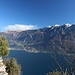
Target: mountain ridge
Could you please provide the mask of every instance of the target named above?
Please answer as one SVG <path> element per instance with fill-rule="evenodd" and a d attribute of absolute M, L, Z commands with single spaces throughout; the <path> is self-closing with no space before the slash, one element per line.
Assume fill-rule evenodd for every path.
<path fill-rule="evenodd" d="M 75 52 L 74 48 L 75 50 L 75 24 L 65 24 L 61 26 L 58 25 L 49 27 L 47 27 L 35 30 L 30 30 L 18 32 L 9 33 L 9 34 L 2 32 L 4 33 L 0 33 L 1 34 L 7 37 L 9 44 L 10 48 L 13 49 L 23 49 L 30 52 L 48 52 L 55 53 L 53 52 L 60 53 L 73 53 Z"/>

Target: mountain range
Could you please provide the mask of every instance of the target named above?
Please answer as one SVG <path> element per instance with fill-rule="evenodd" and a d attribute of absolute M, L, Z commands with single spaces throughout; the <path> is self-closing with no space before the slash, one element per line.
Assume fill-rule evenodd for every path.
<path fill-rule="evenodd" d="M 75 51 L 75 24 L 66 24 L 59 26 L 60 25 L 51 26 L 47 27 L 34 30 L 19 31 L 14 31 L 0 32 L 0 35 L 5 36 L 6 36 L 7 40 L 8 40 L 10 49 L 16 50 L 14 49 L 20 50 L 24 50 L 28 52 L 48 52 L 55 53 L 53 52 L 58 53 L 69 53 L 67 54 L 72 53 L 74 53 Z"/>

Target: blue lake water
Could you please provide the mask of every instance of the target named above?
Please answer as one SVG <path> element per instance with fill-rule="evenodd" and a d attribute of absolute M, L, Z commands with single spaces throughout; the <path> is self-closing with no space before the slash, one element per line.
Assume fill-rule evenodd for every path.
<path fill-rule="evenodd" d="M 16 58 L 18 63 L 21 64 L 22 70 L 22 75 L 47 75 L 45 74 L 56 69 L 59 69 L 58 63 L 56 62 L 54 56 L 55 58 L 55 54 L 45 53 L 28 53 L 22 50 L 23 51 L 19 50 L 11 50 L 9 56 L 7 57 L 12 57 Z M 60 55 L 56 55 L 56 59 L 59 63 L 61 67 L 62 65 L 62 69 L 65 70 L 67 66 L 67 64 L 64 58 L 64 56 L 59 54 Z"/>

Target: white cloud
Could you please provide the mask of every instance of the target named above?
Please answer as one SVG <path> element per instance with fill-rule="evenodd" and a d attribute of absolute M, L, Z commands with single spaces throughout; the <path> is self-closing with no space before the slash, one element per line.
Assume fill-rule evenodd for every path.
<path fill-rule="evenodd" d="M 49 28 L 53 27 L 49 25 L 48 28 Z"/>
<path fill-rule="evenodd" d="M 56 27 L 57 27 L 61 26 L 58 24 L 53 25 Z"/>
<path fill-rule="evenodd" d="M 15 24 L 13 25 L 9 25 L 3 29 L 8 30 L 13 30 L 11 31 L 18 30 L 28 30 L 37 29 L 37 25 L 25 25 L 19 24 Z"/>

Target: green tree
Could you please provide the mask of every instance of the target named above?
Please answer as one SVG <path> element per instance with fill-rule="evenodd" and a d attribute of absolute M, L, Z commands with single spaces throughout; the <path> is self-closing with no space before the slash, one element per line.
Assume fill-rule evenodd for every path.
<path fill-rule="evenodd" d="M 6 70 L 8 74 L 9 75 L 21 75 L 21 67 L 17 62 L 15 58 L 6 58 L 4 59 L 4 63 L 6 66 Z"/>
<path fill-rule="evenodd" d="M 7 37 L 1 37 L 0 35 L 0 56 L 7 56 L 9 53 L 8 46 L 9 46 L 7 41 L 6 38 Z"/>
<path fill-rule="evenodd" d="M 6 58 L 5 60 L 4 58 L 4 63 L 6 66 L 6 70 L 8 74 L 9 75 L 21 75 L 21 67 L 17 62 L 15 58 Z M 8 46 L 9 48 L 8 41 L 6 39 L 6 37 L 4 37 L 0 36 L 0 56 L 7 56 L 9 53 Z"/>

